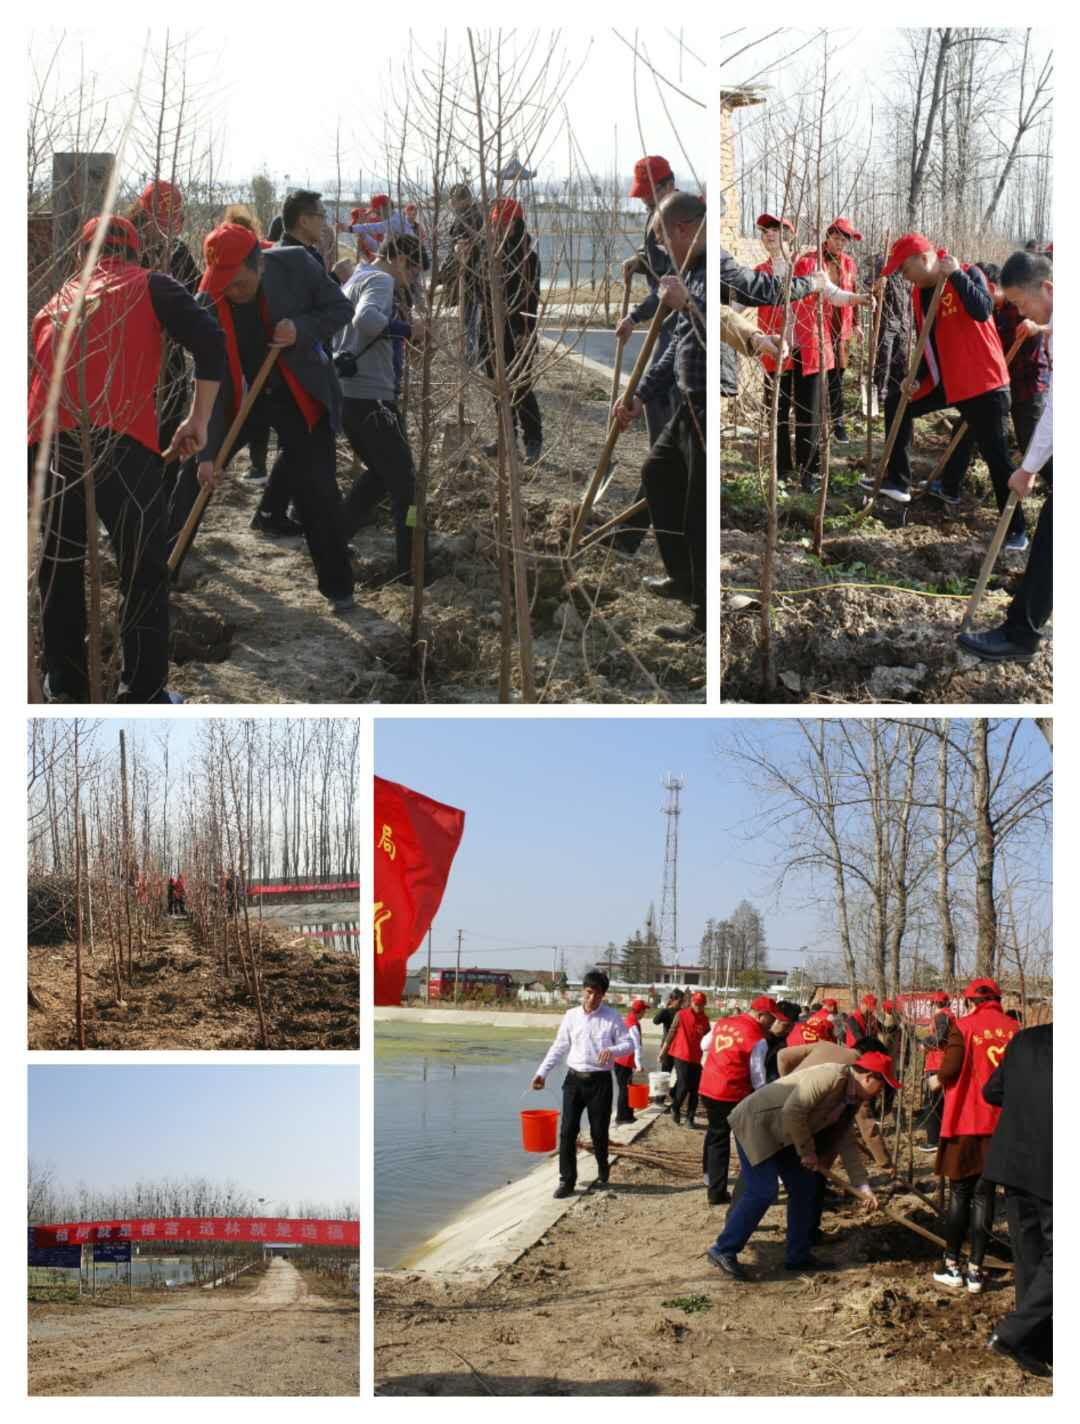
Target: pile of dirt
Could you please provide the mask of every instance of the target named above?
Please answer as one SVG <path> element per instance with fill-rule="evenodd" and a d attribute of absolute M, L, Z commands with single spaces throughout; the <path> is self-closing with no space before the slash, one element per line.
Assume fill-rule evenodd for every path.
<path fill-rule="evenodd" d="M 492 413 L 485 399 L 469 390 L 464 414 L 474 433 L 464 450 L 456 447 L 456 396 L 436 383 L 437 417 L 429 480 L 430 559 L 434 578 L 423 594 L 422 655 L 414 665 L 408 640 L 413 590 L 382 581 L 394 573 L 394 542 L 389 510 L 385 504 L 354 538 L 357 608 L 346 616 L 333 615 L 318 591 L 303 540 L 269 538 L 248 528 L 262 491 L 244 478 L 250 468 L 246 451 L 235 460 L 228 483 L 212 502 L 172 600 L 172 688 L 195 703 L 276 702 L 489 702 L 497 700 L 501 617 L 495 507 L 497 471 L 480 447 L 493 437 Z M 670 644 L 655 636 L 657 624 L 687 621 L 688 610 L 642 592 L 642 577 L 664 572 L 651 534 L 633 559 L 620 559 L 596 546 L 576 557 L 571 570 L 561 560 L 569 528 L 606 434 L 607 392 L 597 378 L 570 374 L 576 367 L 564 363 L 542 373 L 536 384 L 546 430 L 541 463 L 523 471 L 523 501 L 537 690 L 542 700 L 622 703 L 704 701 L 705 644 Z M 620 438 L 614 481 L 595 512 L 594 527 L 634 500 L 647 443 L 642 426 Z M 354 465 L 344 439 L 338 441 L 339 486 L 347 494 Z M 410 436 L 416 454 L 420 441 L 410 414 Z M 512 697 L 520 696 L 515 652 Z M 444 444 L 444 425 L 455 427 Z"/>
<path fill-rule="evenodd" d="M 250 1049 L 262 1046 L 256 1006 L 233 949 L 229 977 L 224 975 L 220 950 L 210 953 L 196 944 L 189 920 L 165 918 L 145 947 L 135 950 L 131 984 L 122 978 L 122 998 L 117 1001 L 110 945 L 100 942 L 93 958 L 84 948 L 83 981 L 85 1036 L 87 1049 Z M 316 941 L 262 924 L 259 955 L 263 1004 L 272 1049 L 356 1049 L 359 1045 L 359 972 L 355 957 L 326 950 Z M 75 1047 L 75 949 L 69 942 L 58 947 L 31 946 L 28 951 L 29 1010 L 28 1045 L 31 1049 L 69 1049 Z"/>
<path fill-rule="evenodd" d="M 584 1191 L 557 1225 L 488 1287 L 406 1271 L 376 1274 L 376 1389 L 382 1395 L 899 1395 L 1049 1395 L 1050 1383 L 1028 1377 L 984 1347 L 994 1322 L 1013 1305 L 1011 1278 L 993 1271 L 982 1296 L 958 1296 L 933 1284 L 935 1247 L 879 1214 L 869 1219 L 845 1200 L 825 1210 L 820 1255 L 838 1266 L 826 1275 L 794 1276 L 783 1269 L 784 1205 L 773 1206 L 741 1258 L 753 1280 L 739 1284 L 722 1275 L 703 1254 L 722 1227 L 726 1208 L 709 1206 L 702 1186 L 677 1184 L 657 1168 L 614 1159 L 610 1191 Z M 703 1135 L 662 1117 L 634 1145 L 678 1151 L 699 1162 Z M 899 1204 L 917 1221 L 920 1203 L 913 1197 Z"/>

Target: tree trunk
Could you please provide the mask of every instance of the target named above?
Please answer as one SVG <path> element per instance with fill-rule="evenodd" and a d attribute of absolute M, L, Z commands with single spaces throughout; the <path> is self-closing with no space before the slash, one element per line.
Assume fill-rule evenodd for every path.
<path fill-rule="evenodd" d="M 995 848 L 995 831 L 990 808 L 991 780 L 988 747 L 988 722 L 986 718 L 976 718 L 972 724 L 974 774 L 973 779 L 973 818 L 975 833 L 977 940 L 976 955 L 976 976 L 994 977 L 997 947 L 997 920 L 994 892 Z"/>

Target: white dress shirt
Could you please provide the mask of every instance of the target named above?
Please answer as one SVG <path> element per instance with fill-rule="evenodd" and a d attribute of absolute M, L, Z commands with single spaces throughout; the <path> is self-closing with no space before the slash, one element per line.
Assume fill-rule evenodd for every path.
<path fill-rule="evenodd" d="M 1049 385 L 1046 395 L 1043 409 L 1029 443 L 1028 448 L 1023 460 L 1023 468 L 1034 473 L 1040 471 L 1052 456 L 1053 436 L 1053 329 L 1052 322 L 1045 338 L 1049 364 Z"/>
<path fill-rule="evenodd" d="M 554 1041 L 537 1070 L 537 1075 L 546 1079 L 553 1068 L 566 1056 L 568 1069 L 583 1073 L 611 1071 L 611 1062 L 599 1063 L 599 1052 L 610 1049 L 612 1059 L 638 1052 L 638 1045 L 616 1009 L 602 1001 L 592 1013 L 587 1013 L 581 1005 L 571 1009 L 564 1015 Z"/>

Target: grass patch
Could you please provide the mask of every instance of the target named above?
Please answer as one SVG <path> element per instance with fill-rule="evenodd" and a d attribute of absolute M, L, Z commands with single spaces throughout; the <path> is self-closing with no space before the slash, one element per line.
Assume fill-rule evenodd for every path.
<path fill-rule="evenodd" d="M 712 1301 L 704 1295 L 695 1294 L 673 1298 L 660 1303 L 665 1308 L 678 1309 L 689 1315 L 706 1311 L 712 1308 Z"/>

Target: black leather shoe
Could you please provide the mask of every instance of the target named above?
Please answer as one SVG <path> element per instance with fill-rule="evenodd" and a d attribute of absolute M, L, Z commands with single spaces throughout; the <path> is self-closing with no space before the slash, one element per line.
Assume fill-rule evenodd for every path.
<path fill-rule="evenodd" d="M 713 1188 L 711 1186 L 708 1190 L 708 1201 L 709 1205 L 718 1205 L 730 1203 L 730 1195 L 726 1188 Z"/>
<path fill-rule="evenodd" d="M 1034 658 L 1035 650 L 1026 648 L 1013 642 L 1008 636 L 1004 626 L 981 633 L 965 632 L 957 635 L 957 642 L 965 651 L 973 654 L 983 660 L 1000 662 L 1007 661 L 1027 662 Z"/>
<path fill-rule="evenodd" d="M 610 1186 L 608 1173 L 598 1174 L 592 1185 L 597 1188 L 607 1188 Z"/>
<path fill-rule="evenodd" d="M 708 1249 L 707 1254 L 712 1263 L 734 1280 L 745 1282 L 749 1280 L 748 1275 L 736 1256 L 719 1252 L 714 1245 Z"/>
<path fill-rule="evenodd" d="M 641 582 L 644 590 L 660 597 L 685 601 L 690 597 L 689 589 L 670 576 L 653 575 L 644 577 Z"/>
<path fill-rule="evenodd" d="M 1052 1367 L 1020 1348 L 1012 1347 L 1001 1340 L 995 1331 L 990 1336 L 986 1344 L 989 1349 L 1002 1357 L 1010 1359 L 1026 1372 L 1044 1378 L 1052 1376 Z"/>
<path fill-rule="evenodd" d="M 279 516 L 266 514 L 257 509 L 251 520 L 250 527 L 259 532 L 275 537 L 302 537 L 304 533 L 303 526 L 285 515 Z"/>
<path fill-rule="evenodd" d="M 554 1199 L 561 1199 L 569 1197 L 574 1194 L 575 1188 L 573 1184 L 561 1182 L 553 1194 Z"/>
<path fill-rule="evenodd" d="M 703 640 L 706 632 L 694 620 L 685 624 L 667 624 L 658 626 L 653 630 L 656 636 L 668 642 L 692 643 Z"/>

